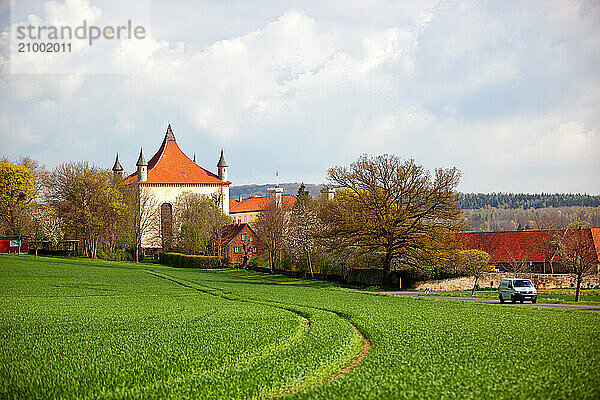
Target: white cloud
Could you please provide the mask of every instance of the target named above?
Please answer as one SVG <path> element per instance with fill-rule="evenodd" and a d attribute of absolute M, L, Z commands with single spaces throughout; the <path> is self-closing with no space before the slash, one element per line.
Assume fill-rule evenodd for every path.
<path fill-rule="evenodd" d="M 193 151 L 212 153 L 211 147 L 225 146 L 229 159 L 238 161 L 231 171 L 238 183 L 261 180 L 277 166 L 287 175 L 321 180 L 328 166 L 347 163 L 362 153 L 392 153 L 417 159 L 428 167 L 456 165 L 463 169 L 463 190 L 583 191 L 600 192 L 595 172 L 600 168 L 600 80 L 597 73 L 600 63 L 600 7 L 590 2 L 507 3 L 503 2 L 298 2 L 295 6 L 266 0 L 255 6 L 242 3 L 224 5 L 218 2 L 154 3 L 153 27 L 143 41 L 124 40 L 100 56 L 78 58 L 77 74 L 25 76 L 7 74 L 4 34 L 0 41 L 1 103 L 8 113 L 0 125 L 22 129 L 24 137 L 34 132 L 40 143 L 72 143 L 72 148 L 46 156 L 51 164 L 71 155 L 112 158 L 117 149 L 126 162 L 125 148 L 137 153 L 139 146 L 157 143 L 168 120 L 174 123 L 177 137 Z M 40 21 L 76 21 L 84 15 L 102 20 L 109 11 L 97 1 L 48 2 Z M 128 74 L 110 76 L 83 73 L 93 64 Z M 25 152 L 28 147 L 14 145 L 10 151 Z M 49 67 L 38 63 L 39 72 Z"/>

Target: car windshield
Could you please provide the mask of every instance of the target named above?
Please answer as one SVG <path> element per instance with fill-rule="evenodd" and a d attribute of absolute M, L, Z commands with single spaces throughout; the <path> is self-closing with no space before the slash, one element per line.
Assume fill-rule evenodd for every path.
<path fill-rule="evenodd" d="M 514 283 L 514 287 L 529 287 L 533 286 L 531 282 L 528 280 L 515 280 Z"/>

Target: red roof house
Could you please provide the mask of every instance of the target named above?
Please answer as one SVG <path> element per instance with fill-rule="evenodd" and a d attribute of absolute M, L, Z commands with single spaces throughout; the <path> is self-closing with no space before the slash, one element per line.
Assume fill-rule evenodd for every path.
<path fill-rule="evenodd" d="M 233 200 L 229 200 L 229 215 L 238 223 L 247 223 L 258 215 L 261 211 L 265 210 L 269 203 L 270 199 L 273 195 L 261 197 L 252 197 L 244 199 Z M 296 197 L 290 194 L 281 194 L 281 204 L 290 208 L 296 203 Z M 275 187 L 270 189 L 276 189 Z"/>
<path fill-rule="evenodd" d="M 262 256 L 263 252 L 263 245 L 252 228 L 247 223 L 233 224 L 223 227 L 222 238 L 222 253 L 223 257 L 227 258 L 229 263 L 236 265 L 242 265 L 249 262 L 254 257 Z"/>

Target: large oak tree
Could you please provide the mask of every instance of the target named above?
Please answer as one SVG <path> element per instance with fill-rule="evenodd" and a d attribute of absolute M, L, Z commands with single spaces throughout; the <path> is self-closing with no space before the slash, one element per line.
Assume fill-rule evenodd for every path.
<path fill-rule="evenodd" d="M 457 242 L 452 238 L 453 233 L 462 229 L 460 209 L 456 190 L 460 177 L 460 171 L 455 168 L 439 168 L 431 172 L 416 164 L 413 159 L 405 160 L 388 154 L 375 157 L 362 156 L 348 167 L 333 167 L 328 172 L 329 180 L 341 187 L 333 200 L 326 202 L 321 214 L 326 226 L 322 234 L 326 237 L 335 237 L 345 242 L 346 246 L 358 248 L 362 251 L 381 254 L 383 260 L 384 282 L 388 284 L 392 262 L 396 260 L 405 265 L 423 267 L 437 264 L 450 253 L 456 251 Z"/>

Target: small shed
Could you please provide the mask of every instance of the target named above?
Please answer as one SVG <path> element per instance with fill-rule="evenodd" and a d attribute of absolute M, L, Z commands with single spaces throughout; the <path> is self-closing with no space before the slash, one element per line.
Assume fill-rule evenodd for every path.
<path fill-rule="evenodd" d="M 28 243 L 28 238 L 24 237 L 19 238 L 17 237 L 0 237 L 0 253 L 20 254 L 24 253 L 28 253 L 29 248 Z"/>

